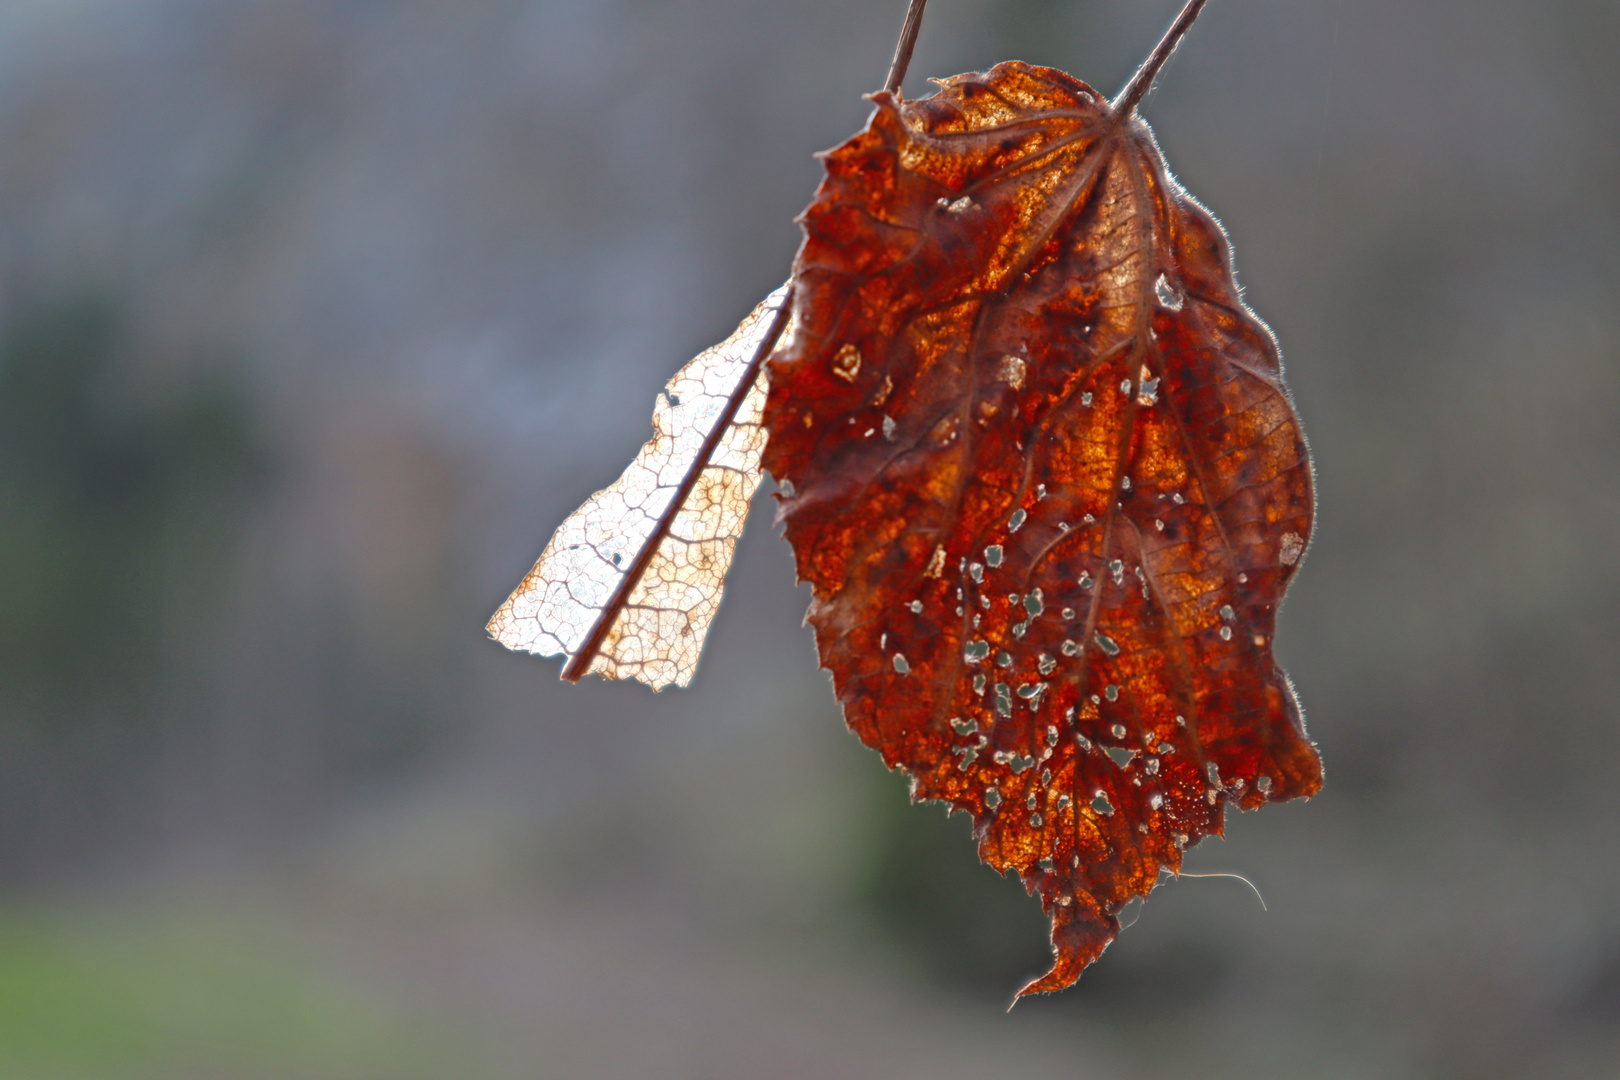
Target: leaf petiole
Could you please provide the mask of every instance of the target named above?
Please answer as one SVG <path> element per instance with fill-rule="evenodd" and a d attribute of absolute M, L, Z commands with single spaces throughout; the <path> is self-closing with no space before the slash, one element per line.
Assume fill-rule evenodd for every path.
<path fill-rule="evenodd" d="M 891 66 L 884 88 L 888 92 L 898 96 L 914 50 L 927 0 L 909 0 L 908 8 Z"/>
<path fill-rule="evenodd" d="M 1127 117 L 1149 90 L 1156 77 L 1200 13 L 1207 0 L 1189 0 L 1148 57 L 1133 75 L 1130 81 L 1111 104 L 1116 116 L 1122 118 Z"/>

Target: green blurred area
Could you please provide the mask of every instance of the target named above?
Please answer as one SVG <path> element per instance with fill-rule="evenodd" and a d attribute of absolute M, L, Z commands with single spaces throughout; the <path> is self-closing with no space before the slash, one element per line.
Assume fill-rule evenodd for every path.
<path fill-rule="evenodd" d="M 93 1080 L 134 1076 L 373 1077 L 453 1075 L 455 1034 L 434 1030 L 400 1003 L 344 985 L 313 958 L 249 926 L 137 907 L 103 912 L 7 911 L 0 919 L 0 1076 L 49 1080 Z"/>
<path fill-rule="evenodd" d="M 95 712 L 135 712 L 156 693 L 177 643 L 164 640 L 176 624 L 216 616 L 246 507 L 269 462 L 257 439 L 247 397 L 226 372 L 200 377 L 157 401 L 141 401 L 130 370 L 118 370 L 119 348 L 128 346 L 115 300 L 88 297 L 12 310 L 0 346 L 0 683 L 12 709 L 36 714 L 42 725 L 58 731 L 91 721 Z"/>
<path fill-rule="evenodd" d="M 5 722 L 0 737 L 0 868 L 22 876 L 57 870 L 129 836 L 130 818 L 149 802 L 166 746 L 197 735 L 209 722 L 190 697 L 200 670 L 217 661 L 207 644 L 226 619 L 246 518 L 269 469 L 247 395 L 230 369 L 184 374 L 182 384 L 155 393 L 134 376 L 120 303 L 102 294 L 13 306 L 0 335 L 0 712 Z"/>

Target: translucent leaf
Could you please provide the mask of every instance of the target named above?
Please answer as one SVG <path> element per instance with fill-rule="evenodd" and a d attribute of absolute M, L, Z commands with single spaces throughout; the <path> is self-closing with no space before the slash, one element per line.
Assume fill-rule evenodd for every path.
<path fill-rule="evenodd" d="M 729 339 L 698 355 L 673 377 L 655 401 L 652 436 L 616 483 L 594 495 L 559 527 L 536 564 L 487 625 L 491 636 L 513 650 L 580 659 L 564 667 L 565 678 L 592 672 L 610 678 L 636 678 L 654 688 L 691 683 L 704 640 L 721 600 L 726 576 L 758 482 L 765 435 L 760 423 L 767 386 L 759 354 L 781 330 L 779 316 L 789 291 L 785 284 L 760 303 Z M 759 372 L 745 391 L 741 385 L 751 370 Z M 594 642 L 594 656 L 580 656 Z"/>

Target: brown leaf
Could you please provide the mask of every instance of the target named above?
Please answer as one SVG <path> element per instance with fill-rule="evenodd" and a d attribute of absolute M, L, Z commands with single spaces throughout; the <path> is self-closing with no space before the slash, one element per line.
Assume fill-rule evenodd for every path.
<path fill-rule="evenodd" d="M 559 527 L 532 570 L 490 620 L 488 633 L 507 647 L 544 656 L 569 655 L 563 676 L 576 679 L 587 671 L 611 678 L 635 678 L 655 688 L 690 684 L 710 624 L 722 598 L 725 577 L 759 480 L 763 432 L 759 424 L 767 384 L 760 363 L 785 326 L 787 285 L 768 296 L 726 341 L 700 354 L 673 376 L 655 403 L 654 434 L 617 482 L 594 495 Z"/>
<path fill-rule="evenodd" d="M 1020 994 L 1066 988 L 1118 933 L 1118 911 L 1180 865 L 1184 848 L 1221 829 L 1228 800 L 1244 808 L 1315 793 L 1322 774 L 1290 684 L 1271 656 L 1274 614 L 1311 534 L 1311 468 L 1269 330 L 1242 304 L 1220 225 L 1171 179 L 1146 124 L 1060 71 L 1011 62 L 944 81 L 935 97 L 908 103 L 881 92 L 867 129 L 823 157 L 827 175 L 802 219 L 806 237 L 795 267 L 797 336 L 771 363 L 764 465 L 789 488 L 779 507 L 801 576 L 815 587 L 809 618 L 850 726 L 891 765 L 912 774 L 914 794 L 972 814 L 984 862 L 1019 874 L 1053 918 L 1054 967 Z"/>

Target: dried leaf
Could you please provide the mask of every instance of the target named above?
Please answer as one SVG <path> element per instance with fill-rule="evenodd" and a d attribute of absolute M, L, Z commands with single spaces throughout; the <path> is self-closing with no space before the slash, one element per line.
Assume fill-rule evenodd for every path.
<path fill-rule="evenodd" d="M 1311 468 L 1270 332 L 1241 302 L 1220 225 L 1171 179 L 1146 124 L 1075 79 L 1052 69 L 1012 63 L 943 81 L 936 96 L 909 103 L 883 91 L 866 130 L 824 156 L 826 177 L 802 219 L 806 237 L 795 267 L 795 340 L 771 362 L 765 467 L 792 486 L 779 507 L 801 576 L 815 587 L 809 618 L 850 726 L 891 765 L 912 774 L 914 794 L 972 814 L 983 861 L 1019 875 L 1053 919 L 1054 967 L 1020 994 L 1066 988 L 1118 933 L 1118 911 L 1180 865 L 1184 848 L 1223 828 L 1223 809 L 1314 794 L 1322 774 L 1290 684 L 1271 656 L 1275 611 L 1311 534 Z"/>
<path fill-rule="evenodd" d="M 591 672 L 610 678 L 636 678 L 655 689 L 691 682 L 707 631 L 721 601 L 725 578 L 760 475 L 760 455 L 766 437 L 759 423 L 767 385 L 759 361 L 783 329 L 788 285 L 767 296 L 726 341 L 700 354 L 674 375 L 657 399 L 653 416 L 654 434 L 617 482 L 593 496 L 559 527 L 532 570 L 490 620 L 487 631 L 506 647 L 545 656 L 566 654 L 580 663 L 565 665 L 565 678 Z"/>
<path fill-rule="evenodd" d="M 1292 690 L 1270 653 L 1276 609 L 1309 541 L 1313 509 L 1310 465 L 1269 331 L 1240 300 L 1221 227 L 1172 180 L 1135 106 L 1205 1 L 1192 0 L 1115 103 L 1061 72 L 1015 63 L 945 81 L 936 97 L 906 104 L 896 96 L 924 0 L 912 0 L 888 84 L 865 131 L 825 156 L 827 176 L 803 219 L 806 235 L 790 288 L 775 294 L 732 339 L 683 370 L 654 420 L 658 433 L 626 476 L 568 520 L 490 630 L 512 647 L 571 655 L 564 677 L 590 670 L 664 685 L 689 681 L 758 472 L 762 421 L 765 465 L 782 481 L 780 515 L 813 598 L 809 619 L 851 728 L 913 779 L 913 795 L 971 813 L 984 862 L 1017 872 L 1053 919 L 1054 967 L 1019 994 L 1066 988 L 1118 933 L 1118 911 L 1180 865 L 1183 849 L 1223 827 L 1224 809 L 1314 794 L 1322 773 Z M 791 298 L 795 328 L 771 364 L 768 399 L 759 366 L 786 325 Z M 679 395 L 703 392 L 720 407 L 685 416 Z"/>

